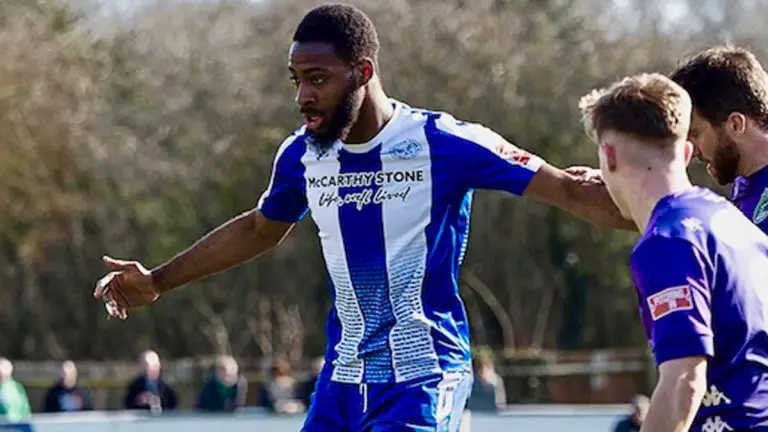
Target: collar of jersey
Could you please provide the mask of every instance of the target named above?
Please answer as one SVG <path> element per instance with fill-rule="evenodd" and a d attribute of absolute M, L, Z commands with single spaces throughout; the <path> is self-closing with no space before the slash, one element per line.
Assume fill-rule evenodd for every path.
<path fill-rule="evenodd" d="M 384 126 L 375 137 L 365 143 L 353 144 L 341 143 L 343 149 L 350 153 L 361 154 L 366 153 L 385 142 L 396 132 L 397 125 L 402 109 L 400 103 L 391 99 L 390 102 L 392 103 L 394 110 L 392 117 Z"/>
<path fill-rule="evenodd" d="M 740 194 L 739 192 L 750 191 L 754 189 L 758 189 L 762 190 L 766 188 L 768 181 L 768 166 L 765 166 L 749 176 L 737 178 L 734 184 L 733 196 Z"/>
<path fill-rule="evenodd" d="M 670 201 L 675 200 L 684 200 L 692 197 L 696 197 L 706 193 L 706 190 L 697 186 L 693 186 L 668 194 L 660 198 L 654 206 L 652 210 L 651 215 L 647 227 L 651 227 L 655 225 L 658 218 L 668 210 L 670 209 Z"/>

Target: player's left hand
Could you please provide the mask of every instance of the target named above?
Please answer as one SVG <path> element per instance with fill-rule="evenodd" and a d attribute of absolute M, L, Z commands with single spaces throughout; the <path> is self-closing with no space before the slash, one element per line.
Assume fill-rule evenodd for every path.
<path fill-rule="evenodd" d="M 594 168 L 586 166 L 573 166 L 565 169 L 564 171 L 569 174 L 574 176 L 586 182 L 593 182 L 602 184 L 604 183 L 601 172 L 599 169 Z"/>

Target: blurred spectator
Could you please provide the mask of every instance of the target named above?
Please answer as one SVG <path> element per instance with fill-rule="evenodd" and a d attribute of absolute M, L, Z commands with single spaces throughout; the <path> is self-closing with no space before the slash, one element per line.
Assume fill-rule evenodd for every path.
<path fill-rule="evenodd" d="M 492 361 L 489 356 L 479 355 L 475 362 L 475 376 L 472 390 L 467 407 L 470 411 L 483 412 L 496 412 L 506 405 L 506 396 L 505 387 L 502 379 L 496 372 Z"/>
<path fill-rule="evenodd" d="M 240 374 L 238 365 L 234 358 L 227 356 L 222 356 L 217 361 L 213 373 L 208 377 L 198 398 L 197 407 L 200 410 L 212 412 L 233 412 L 245 406 L 248 385 L 246 379 Z"/>
<path fill-rule="evenodd" d="M 630 402 L 631 413 L 617 423 L 614 428 L 614 432 L 639 432 L 646 416 L 650 402 L 647 396 L 640 394 L 634 396 Z"/>
<path fill-rule="evenodd" d="M 12 422 L 17 422 L 25 419 L 29 417 L 31 412 L 29 402 L 26 391 L 22 385 L 13 379 L 13 365 L 7 358 L 0 358 L 0 419 Z"/>
<path fill-rule="evenodd" d="M 314 392 L 315 388 L 319 375 L 324 367 L 325 361 L 323 357 L 318 357 L 312 362 L 311 371 L 311 375 L 308 380 L 304 382 L 302 386 L 301 393 L 301 399 L 303 404 L 307 409 L 311 404 L 311 397 Z"/>
<path fill-rule="evenodd" d="M 54 386 L 49 389 L 45 396 L 43 407 L 43 412 L 70 412 L 88 410 L 92 410 L 92 404 L 90 394 L 87 389 L 77 385 L 78 373 L 76 366 L 73 361 L 65 361 L 60 366 L 57 380 Z"/>
<path fill-rule="evenodd" d="M 262 393 L 261 397 L 262 405 L 278 413 L 286 413 L 290 414 L 303 411 L 305 408 L 304 404 L 297 398 L 297 384 L 295 378 L 292 376 L 290 364 L 285 360 L 277 359 L 272 366 L 272 376 L 270 381 Z"/>
<path fill-rule="evenodd" d="M 126 409 L 148 409 L 154 412 L 159 412 L 175 409 L 178 402 L 176 394 L 172 388 L 165 382 L 161 376 L 161 363 L 158 354 L 150 350 L 142 353 L 140 361 L 141 361 L 142 374 L 138 376 L 132 381 L 127 390 L 124 401 Z"/>

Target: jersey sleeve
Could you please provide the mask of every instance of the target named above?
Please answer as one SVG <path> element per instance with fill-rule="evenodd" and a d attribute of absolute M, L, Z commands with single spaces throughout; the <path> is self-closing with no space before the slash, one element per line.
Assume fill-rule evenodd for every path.
<path fill-rule="evenodd" d="M 304 150 L 304 141 L 301 136 L 293 135 L 284 141 L 279 148 L 275 157 L 269 185 L 258 201 L 257 207 L 267 219 L 285 222 L 296 222 L 300 220 L 306 215 L 308 208 L 304 184 L 304 166 L 301 160 Z"/>
<path fill-rule="evenodd" d="M 712 273 L 703 254 L 690 242 L 679 238 L 653 237 L 646 240 L 632 255 L 631 264 L 646 333 L 649 337 L 652 350 L 657 364 L 676 359 L 699 356 L 713 356 L 714 352 L 713 332 L 711 326 L 712 316 L 710 284 Z"/>
<path fill-rule="evenodd" d="M 463 180 L 466 187 L 470 189 L 489 189 L 506 191 L 516 195 L 522 195 L 533 177 L 544 162 L 541 158 L 517 147 L 492 130 L 479 124 L 459 121 L 447 115 L 442 115 L 436 122 L 434 134 L 440 139 L 446 141 L 450 146 L 450 153 L 454 163 L 454 170 Z"/>

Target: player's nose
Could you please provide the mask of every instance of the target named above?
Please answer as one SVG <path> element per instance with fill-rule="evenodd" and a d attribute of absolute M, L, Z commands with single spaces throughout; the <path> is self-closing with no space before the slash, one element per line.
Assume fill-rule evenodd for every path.
<path fill-rule="evenodd" d="M 310 86 L 299 84 L 296 92 L 295 101 L 300 108 L 302 108 L 314 105 L 317 103 L 317 98 L 316 94 Z"/>
<path fill-rule="evenodd" d="M 703 155 L 698 145 L 694 142 L 693 143 L 693 156 L 698 160 L 699 160 L 703 161 L 704 159 Z"/>

